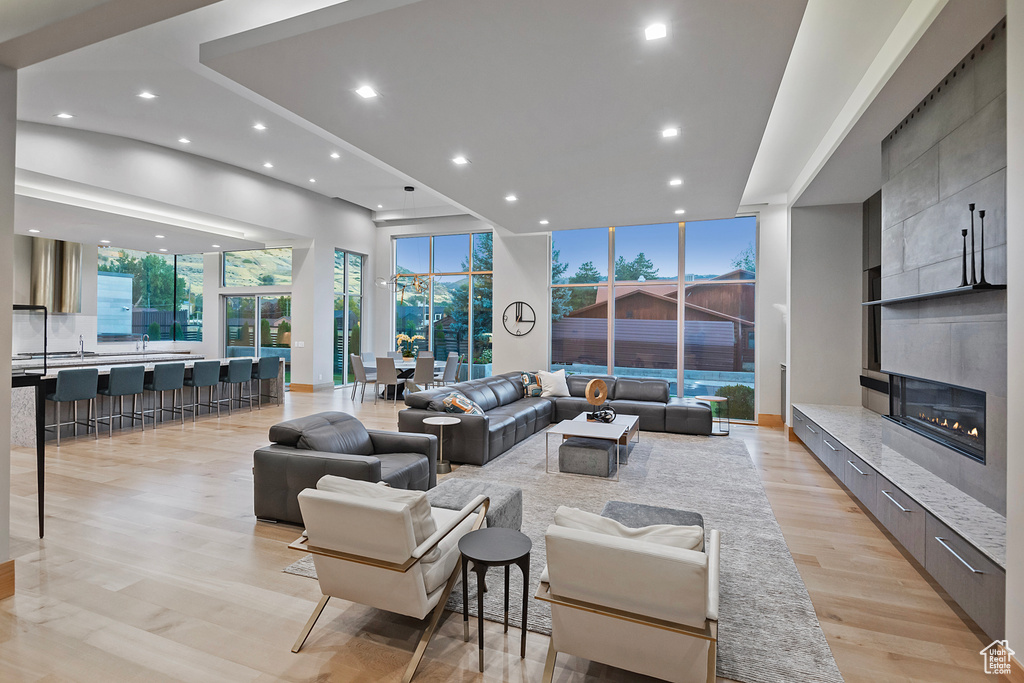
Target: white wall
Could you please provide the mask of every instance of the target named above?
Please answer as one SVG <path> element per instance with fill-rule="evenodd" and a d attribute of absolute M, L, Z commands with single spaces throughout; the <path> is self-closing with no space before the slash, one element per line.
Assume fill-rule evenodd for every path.
<path fill-rule="evenodd" d="M 785 412 L 781 404 L 781 374 L 780 365 L 786 361 L 786 317 L 784 311 L 787 301 L 788 261 L 788 213 L 785 205 L 773 205 L 757 208 L 759 228 L 757 250 L 757 296 L 755 313 L 756 331 L 755 365 L 756 369 L 757 414 L 781 415 Z M 739 214 L 747 213 L 744 207 L 740 207 Z"/>
<path fill-rule="evenodd" d="M 818 403 L 840 405 L 861 405 L 860 381 L 861 359 L 862 206 L 857 204 L 791 208 L 790 222 L 791 268 L 789 322 L 789 377 L 791 403 Z"/>
<path fill-rule="evenodd" d="M 1024 375 L 1024 359 L 1018 351 L 1024 347 L 1024 273 L 1014 268 L 1007 268 L 1007 321 L 1008 343 L 1007 375 L 1013 380 L 1008 383 L 1007 414 L 1019 419 L 1008 419 L 1007 440 L 1007 520 L 1006 637 L 1019 654 L 1024 642 L 1024 498 L 1021 494 L 1024 489 L 1024 424 L 1018 417 L 1024 414 L 1024 387 L 1020 380 Z M 1024 119 L 1024 0 L 1009 0 L 1007 26 L 1007 120 L 1018 124 L 1007 126 L 1007 263 L 1024 264 L 1024 129 L 1018 123 Z M 1024 660 L 1018 653 L 1017 660 Z"/>
<path fill-rule="evenodd" d="M 516 235 L 501 229 L 495 229 L 494 238 L 493 340 L 493 374 L 526 370 L 548 370 L 550 362 L 551 317 L 550 290 L 551 267 L 550 258 L 550 233 Z M 503 323 L 504 309 L 513 301 L 523 301 L 532 306 L 537 316 L 537 323 L 531 332 L 521 337 L 513 336 L 505 330 Z"/>
<path fill-rule="evenodd" d="M 0 65 L 0 273 L 12 273 L 13 265 L 15 145 L 16 130 L 17 72 Z M 7 368 L 0 368 L 0 445 L 0 563 L 8 561 L 10 557 L 10 431 L 11 395 L 10 387 L 13 287 L 0 287 L 0 363 L 5 364 Z"/>

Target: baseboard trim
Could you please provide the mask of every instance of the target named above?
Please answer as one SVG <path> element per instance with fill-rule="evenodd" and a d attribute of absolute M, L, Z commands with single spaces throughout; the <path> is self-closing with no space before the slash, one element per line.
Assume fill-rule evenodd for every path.
<path fill-rule="evenodd" d="M 1010 683 L 1024 683 L 1024 666 L 1017 657 L 1011 655 L 1011 674 L 1007 677 Z"/>
<path fill-rule="evenodd" d="M 776 429 L 784 428 L 785 425 L 781 415 L 771 414 L 758 414 L 758 426 Z"/>
<path fill-rule="evenodd" d="M 793 427 L 789 427 L 788 430 L 788 440 L 791 441 L 799 441 L 799 439 L 796 435 L 794 430 Z"/>
<path fill-rule="evenodd" d="M 290 391 L 294 392 L 303 393 L 314 393 L 314 385 L 310 384 L 303 384 L 291 382 L 289 386 Z"/>
<path fill-rule="evenodd" d="M 12 559 L 0 565 L 0 599 L 8 598 L 14 595 L 15 591 L 15 573 L 14 560 Z"/>

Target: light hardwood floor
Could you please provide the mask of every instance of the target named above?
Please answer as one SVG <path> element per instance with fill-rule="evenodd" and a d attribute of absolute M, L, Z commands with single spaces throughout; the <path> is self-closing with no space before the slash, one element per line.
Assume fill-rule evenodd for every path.
<path fill-rule="evenodd" d="M 294 527 L 257 523 L 252 515 L 251 451 L 265 443 L 268 427 L 281 419 L 332 409 L 355 413 L 370 427 L 396 429 L 396 406 L 352 403 L 345 392 L 288 395 L 285 406 L 178 424 L 100 438 L 81 438 L 47 450 L 47 538 L 37 540 L 34 450 L 12 450 L 12 556 L 16 558 L 17 595 L 0 602 L 0 681 L 397 681 L 420 634 L 419 622 L 332 600 L 300 655 L 289 649 L 320 595 L 316 582 L 280 571 L 299 557 L 285 546 L 298 535 Z M 978 651 L 985 644 L 802 445 L 788 441 L 782 430 L 734 426 L 733 436 L 747 443 L 840 669 L 848 683 L 887 681 L 965 682 L 985 680 Z M 486 621 L 486 671 L 477 674 L 475 642 L 463 643 L 460 619 L 448 617 L 428 650 L 417 681 L 540 681 L 548 639 L 531 632 L 525 661 L 518 657 L 519 631 Z M 638 680 L 630 674 L 562 655 L 556 681 Z"/>

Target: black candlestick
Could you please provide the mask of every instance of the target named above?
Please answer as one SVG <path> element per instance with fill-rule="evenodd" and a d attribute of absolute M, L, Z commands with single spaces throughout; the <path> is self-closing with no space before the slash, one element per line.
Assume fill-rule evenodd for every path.
<path fill-rule="evenodd" d="M 973 285 L 977 284 L 975 265 L 975 250 L 974 227 L 974 217 L 975 203 L 969 204 L 969 209 L 971 213 L 971 226 L 970 230 L 971 238 L 971 277 L 970 284 Z"/>
<path fill-rule="evenodd" d="M 966 236 L 968 231 L 966 228 L 961 231 L 963 242 L 962 272 L 962 279 L 960 287 L 968 286 L 967 273 L 967 257 Z"/>
<path fill-rule="evenodd" d="M 981 252 L 980 257 L 980 280 L 979 284 L 987 284 L 985 276 L 985 259 L 984 252 L 985 248 L 984 235 L 984 224 L 985 210 L 980 210 L 978 213 L 981 223 L 980 230 L 980 248 Z"/>

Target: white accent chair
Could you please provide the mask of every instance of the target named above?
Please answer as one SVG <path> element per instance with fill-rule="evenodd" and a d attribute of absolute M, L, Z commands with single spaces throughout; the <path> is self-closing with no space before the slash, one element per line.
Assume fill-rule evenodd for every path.
<path fill-rule="evenodd" d="M 459 511 L 430 507 L 424 492 L 393 489 L 380 485 L 325 475 L 317 484 L 317 489 L 306 489 L 297 496 L 306 530 L 304 536 L 290 545 L 292 549 L 312 553 L 322 596 L 291 651 L 299 651 L 330 598 L 334 597 L 419 619 L 431 617 L 402 679 L 406 683 L 412 679 L 443 613 L 445 604 L 461 570 L 458 542 L 466 534 L 483 526 L 490 499 L 480 494 Z M 418 542 L 416 536 L 427 536 Z"/>
<path fill-rule="evenodd" d="M 703 552 L 553 525 L 546 532 L 547 567 L 536 596 L 552 605 L 552 633 L 542 680 L 551 682 L 557 653 L 565 653 L 676 683 L 714 683 L 716 676 L 720 535 L 716 529 L 707 532 Z"/>

